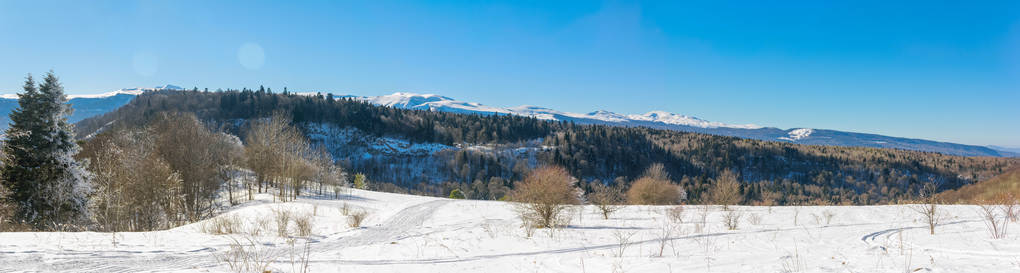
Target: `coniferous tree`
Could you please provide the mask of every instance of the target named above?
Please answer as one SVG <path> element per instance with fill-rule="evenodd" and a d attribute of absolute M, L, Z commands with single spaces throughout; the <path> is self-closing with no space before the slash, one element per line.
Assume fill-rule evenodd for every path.
<path fill-rule="evenodd" d="M 7 140 L 3 148 L 5 154 L 2 181 L 11 191 L 10 198 L 17 208 L 16 219 L 37 229 L 57 229 L 76 226 L 83 223 L 89 219 L 86 197 L 90 190 L 88 179 L 90 175 L 73 156 L 80 150 L 73 138 L 72 127 L 66 120 L 71 111 L 61 85 L 51 71 L 37 89 L 31 75 L 27 78 L 24 88 L 24 93 L 19 94 L 19 108 L 10 114 L 11 124 L 6 132 Z"/>

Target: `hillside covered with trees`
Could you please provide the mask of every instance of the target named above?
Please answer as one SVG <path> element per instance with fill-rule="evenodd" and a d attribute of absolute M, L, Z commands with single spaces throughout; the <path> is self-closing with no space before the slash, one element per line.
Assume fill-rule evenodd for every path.
<path fill-rule="evenodd" d="M 525 117 L 502 115 L 472 115 L 381 107 L 329 94 L 299 95 L 285 91 L 280 95 L 262 87 L 258 90 L 198 91 L 162 91 L 143 94 L 119 110 L 77 123 L 77 135 L 84 138 L 98 131 L 141 126 L 164 112 L 188 112 L 210 125 L 245 139 L 245 128 L 252 122 L 282 111 L 307 135 L 323 125 L 357 131 L 361 136 L 404 140 L 410 143 L 444 145 L 450 148 L 426 154 L 351 154 L 343 151 L 362 151 L 355 148 L 372 144 L 358 141 L 347 142 L 339 148 L 328 137 L 312 144 L 332 148 L 330 152 L 337 162 L 353 172 L 365 173 L 379 188 L 444 196 L 454 189 L 460 189 L 471 199 L 500 199 L 529 170 L 542 165 L 561 165 L 585 185 L 600 183 L 626 186 L 651 164 L 662 163 L 666 172 L 687 190 L 690 202 L 698 202 L 709 185 L 728 170 L 736 174 L 745 203 L 788 204 L 822 203 L 855 204 L 889 203 L 912 198 L 924 183 L 938 184 L 940 190 L 953 189 L 992 177 L 1015 165 L 1017 160 L 1008 158 L 964 157 L 903 150 L 802 145 L 636 127 L 619 127 L 552 122 Z M 531 153 L 495 152 L 519 150 L 529 146 L 538 147 Z"/>

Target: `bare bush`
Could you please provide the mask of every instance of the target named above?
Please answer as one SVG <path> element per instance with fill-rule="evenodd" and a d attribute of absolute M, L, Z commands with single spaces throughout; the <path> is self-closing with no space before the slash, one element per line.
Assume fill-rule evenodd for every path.
<path fill-rule="evenodd" d="M 1009 221 L 1013 222 L 1017 222 L 1020 218 L 1020 200 L 1012 193 L 1003 193 L 1000 198 L 1002 203 L 1005 214 Z"/>
<path fill-rule="evenodd" d="M 298 250 L 297 243 L 297 239 L 291 238 L 287 242 L 290 248 L 289 255 L 291 268 L 291 272 L 305 273 L 309 273 L 309 259 L 311 251 L 311 245 L 309 240 L 303 240 L 304 242 L 303 246 Z"/>
<path fill-rule="evenodd" d="M 294 222 L 296 229 L 298 237 L 306 237 L 312 235 L 312 231 L 314 224 L 314 217 L 307 215 L 303 215 L 294 217 Z"/>
<path fill-rule="evenodd" d="M 664 254 L 664 250 L 673 240 L 674 235 L 679 232 L 680 226 L 680 222 L 668 221 L 664 221 L 660 226 L 655 238 L 658 243 L 659 250 L 658 255 L 661 258 Z"/>
<path fill-rule="evenodd" d="M 354 228 L 361 227 L 361 225 L 364 219 L 367 218 L 368 214 L 366 211 L 362 210 L 355 210 L 347 217 L 349 217 L 349 221 L 348 223 L 350 227 Z"/>
<path fill-rule="evenodd" d="M 735 209 L 727 209 L 723 216 L 723 221 L 728 230 L 734 230 L 738 229 L 740 220 L 743 216 L 743 212 Z"/>
<path fill-rule="evenodd" d="M 828 225 L 830 225 L 835 215 L 836 214 L 831 211 L 827 210 L 824 210 L 822 214 L 825 220 L 825 224 Z"/>
<path fill-rule="evenodd" d="M 935 227 L 940 223 L 943 218 L 943 214 L 940 208 L 940 201 L 937 195 L 937 185 L 933 183 L 926 183 L 922 188 L 919 193 L 921 204 L 916 204 L 911 207 L 913 210 L 921 215 L 928 225 L 931 236 L 935 234 Z"/>
<path fill-rule="evenodd" d="M 676 224 L 680 224 L 684 222 L 684 216 L 685 210 L 683 206 L 673 206 L 666 210 L 666 215 L 668 220 Z"/>
<path fill-rule="evenodd" d="M 249 225 L 249 229 L 246 233 L 252 236 L 261 236 L 265 231 L 269 230 L 271 225 L 272 219 L 265 217 L 256 217 L 253 222 Z"/>
<path fill-rule="evenodd" d="M 622 199 L 623 192 L 619 185 L 613 186 L 608 186 L 601 183 L 596 183 L 592 186 L 593 190 L 588 196 L 588 200 L 598 208 L 605 219 L 609 219 L 609 216 L 621 208 Z"/>
<path fill-rule="evenodd" d="M 341 207 L 341 214 L 345 216 L 349 216 L 350 214 L 350 207 L 348 203 L 344 202 Z"/>
<path fill-rule="evenodd" d="M 753 225 L 760 225 L 762 220 L 762 218 L 760 214 L 754 213 L 750 213 L 747 218 L 749 223 Z"/>
<path fill-rule="evenodd" d="M 673 183 L 665 172 L 662 164 L 654 164 L 645 172 L 644 176 L 631 183 L 629 190 L 626 193 L 628 203 L 638 205 L 671 205 L 679 203 L 683 196 L 683 191 L 681 187 Z"/>
<path fill-rule="evenodd" d="M 289 233 L 288 228 L 292 214 L 291 211 L 282 209 L 272 209 L 273 213 L 275 217 L 275 221 L 277 229 L 277 235 L 281 237 L 288 237 Z"/>
<path fill-rule="evenodd" d="M 617 257 L 623 257 L 627 248 L 632 244 L 630 239 L 637 233 L 633 232 L 626 232 L 619 230 L 617 230 L 612 233 L 617 241 L 616 244 L 616 248 L 613 254 Z"/>
<path fill-rule="evenodd" d="M 235 238 L 231 238 L 232 242 L 230 245 L 230 249 L 224 252 L 212 254 L 218 261 L 227 265 L 231 272 L 248 273 L 260 273 L 269 272 L 268 268 L 279 254 L 271 248 L 264 246 L 251 237 L 247 237 L 243 240 L 239 240 Z"/>
<path fill-rule="evenodd" d="M 517 210 L 523 222 L 531 223 L 544 228 L 553 228 L 569 220 L 565 218 L 564 211 L 571 205 L 578 204 L 572 179 L 567 171 L 560 167 L 543 167 L 533 171 L 521 182 L 517 184 L 512 195 L 514 200 L 518 202 Z"/>
<path fill-rule="evenodd" d="M 707 219 L 710 212 L 711 206 L 703 205 L 698 207 L 698 217 L 699 221 L 695 225 L 695 233 L 700 233 L 704 232 L 707 225 Z"/>
<path fill-rule="evenodd" d="M 216 235 L 220 235 L 240 233 L 241 229 L 241 219 L 236 215 L 222 215 L 208 220 L 203 223 L 202 228 L 203 232 Z"/>
<path fill-rule="evenodd" d="M 793 253 L 788 253 L 788 255 L 782 257 L 782 261 L 781 268 L 783 273 L 802 272 L 806 269 L 806 263 L 802 258 L 795 243 Z"/>
<path fill-rule="evenodd" d="M 1001 195 L 992 200 L 987 200 L 979 202 L 979 213 L 990 234 L 992 239 L 998 239 L 1005 238 L 1007 234 L 1008 225 L 1010 221 L 1009 217 L 1011 208 L 1005 204 L 1012 201 L 1004 195 Z"/>
<path fill-rule="evenodd" d="M 707 193 L 707 199 L 708 203 L 727 206 L 740 204 L 744 198 L 740 191 L 741 185 L 736 174 L 733 172 L 727 169 L 720 174 L 719 176 L 712 180 L 713 182 Z"/>

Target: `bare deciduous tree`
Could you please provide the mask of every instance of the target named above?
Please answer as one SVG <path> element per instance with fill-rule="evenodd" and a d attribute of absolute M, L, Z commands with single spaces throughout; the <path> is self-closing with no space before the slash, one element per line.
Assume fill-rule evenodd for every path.
<path fill-rule="evenodd" d="M 938 197 L 937 193 L 938 185 L 935 183 L 925 183 L 919 191 L 919 198 L 920 204 L 916 204 L 912 206 L 912 209 L 921 215 L 928 225 L 930 234 L 934 236 L 936 226 L 940 223 L 943 217 L 943 214 L 940 208 L 941 202 Z"/>
<path fill-rule="evenodd" d="M 291 117 L 281 112 L 277 112 L 270 118 L 254 121 L 250 124 L 246 137 L 246 151 L 248 166 L 255 174 L 259 192 L 263 192 L 267 186 L 275 186 L 278 190 L 278 198 L 282 201 L 295 198 L 299 195 L 305 181 L 312 179 L 315 172 L 314 167 L 308 158 L 312 157 L 306 138 L 290 123 Z"/>
<path fill-rule="evenodd" d="M 605 219 L 609 219 L 610 214 L 614 213 L 621 208 L 622 198 L 623 193 L 621 188 L 618 186 L 610 186 L 600 183 L 596 183 L 592 186 L 593 190 L 589 195 L 588 200 L 598 208 Z"/>

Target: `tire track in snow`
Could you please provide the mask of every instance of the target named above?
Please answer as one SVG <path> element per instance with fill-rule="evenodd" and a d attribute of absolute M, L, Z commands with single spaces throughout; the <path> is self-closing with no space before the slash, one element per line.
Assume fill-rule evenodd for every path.
<path fill-rule="evenodd" d="M 24 255 L 0 255 L 0 272 L 42 271 L 47 272 L 106 272 L 173 271 L 207 269 L 221 265 L 214 256 L 227 251 L 229 247 L 218 249 L 208 247 L 189 251 L 154 253 L 136 253 L 121 251 L 68 251 L 50 252 L 46 251 Z M 358 232 L 349 236 L 330 238 L 312 242 L 310 246 L 312 253 L 347 247 L 376 244 L 412 237 L 408 232 L 421 225 L 440 207 L 450 202 L 450 200 L 435 200 L 404 208 L 379 225 L 363 228 Z M 280 251 L 289 249 L 287 245 L 274 245 L 273 250 Z"/>

